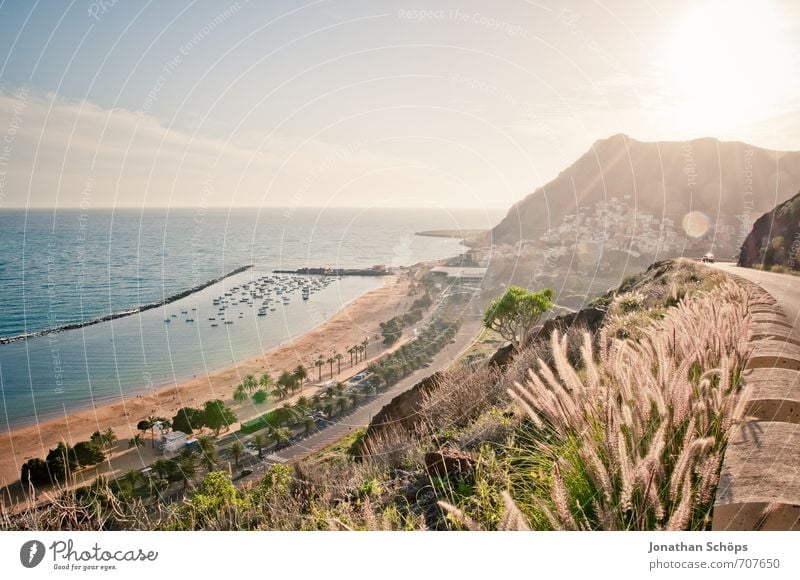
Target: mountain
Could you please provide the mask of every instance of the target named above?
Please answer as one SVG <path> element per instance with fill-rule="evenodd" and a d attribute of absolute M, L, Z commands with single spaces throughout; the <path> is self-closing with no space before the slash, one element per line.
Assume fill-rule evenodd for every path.
<path fill-rule="evenodd" d="M 759 266 L 769 270 L 779 266 L 794 270 L 800 270 L 800 212 L 800 192 L 793 197 L 782 203 L 756 220 L 750 233 L 746 238 L 742 246 L 739 259 L 739 265 L 750 267 Z"/>
<path fill-rule="evenodd" d="M 615 253 L 646 265 L 656 260 L 680 255 L 697 256 L 710 251 L 727 260 L 736 254 L 756 218 L 800 189 L 800 152 L 776 152 L 737 142 L 723 142 L 710 138 L 679 142 L 642 142 L 620 134 L 595 142 L 587 152 L 555 178 L 513 206 L 505 217 L 490 233 L 493 244 L 515 244 L 519 242 L 550 252 L 551 263 L 577 255 L 585 256 L 584 264 L 595 264 L 600 271 L 610 261 L 616 264 Z"/>

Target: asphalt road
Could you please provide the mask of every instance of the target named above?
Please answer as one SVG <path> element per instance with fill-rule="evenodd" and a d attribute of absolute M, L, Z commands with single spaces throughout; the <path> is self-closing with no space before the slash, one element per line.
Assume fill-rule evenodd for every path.
<path fill-rule="evenodd" d="M 716 263 L 711 266 L 729 273 L 740 276 L 757 284 L 773 296 L 783 310 L 793 327 L 793 334 L 800 338 L 800 276 L 789 274 L 782 274 L 735 266 L 733 263 Z"/>

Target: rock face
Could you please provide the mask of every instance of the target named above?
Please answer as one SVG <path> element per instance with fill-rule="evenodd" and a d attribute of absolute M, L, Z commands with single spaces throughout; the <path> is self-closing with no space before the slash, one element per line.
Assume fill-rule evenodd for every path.
<path fill-rule="evenodd" d="M 800 192 L 798 194 L 761 216 L 754 224 L 752 230 L 743 243 L 739 258 L 739 265 L 750 267 L 759 266 L 765 269 L 770 269 L 775 266 L 780 266 L 794 270 L 800 270 Z"/>
<path fill-rule="evenodd" d="M 800 190 L 800 152 L 775 152 L 737 142 L 721 142 L 715 139 L 700 139 L 683 142 L 640 142 L 623 135 L 617 135 L 597 142 L 573 164 L 555 178 L 513 206 L 505 218 L 491 231 L 491 242 L 513 244 L 521 240 L 542 240 L 542 236 L 555 233 L 560 244 L 599 244 L 598 239 L 582 240 L 581 225 L 594 231 L 609 223 L 609 235 L 630 238 L 631 245 L 646 263 L 680 254 L 688 256 L 713 251 L 721 258 L 735 255 L 756 217 Z M 659 229 L 671 223 L 673 243 L 658 241 Z M 636 245 L 637 237 L 655 235 L 655 242 Z M 572 224 L 560 229 L 561 224 Z"/>

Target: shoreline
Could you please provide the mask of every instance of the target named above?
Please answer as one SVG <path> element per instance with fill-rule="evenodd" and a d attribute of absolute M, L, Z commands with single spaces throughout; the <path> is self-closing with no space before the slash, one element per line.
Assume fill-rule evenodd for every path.
<path fill-rule="evenodd" d="M 12 343 L 64 332 L 70 330 L 78 329 L 137 314 L 175 302 L 231 277 L 253 268 L 253 264 L 241 266 L 223 275 L 172 295 L 158 301 L 144 304 L 131 309 L 115 312 L 86 321 L 66 324 L 61 326 L 45 329 L 38 331 L 6 337 L 0 337 L 0 345 L 10 344 Z"/>
<path fill-rule="evenodd" d="M 100 404 L 28 426 L 5 431 L 0 436 L 0 486 L 11 485 L 18 481 L 21 464 L 33 457 L 43 457 L 64 438 L 71 444 L 88 439 L 92 432 L 112 427 L 120 442 L 112 455 L 114 459 L 127 452 L 127 440 L 139 433 L 135 423 L 151 414 L 172 418 L 181 407 L 202 405 L 205 401 L 217 398 L 230 402 L 235 388 L 245 375 L 267 372 L 276 377 L 282 370 L 289 370 L 302 363 L 309 368 L 309 384 L 317 383 L 312 361 L 335 348 L 346 356 L 342 363 L 343 371 L 349 364 L 345 351 L 347 347 L 379 332 L 378 324 L 407 309 L 411 298 L 408 294 L 410 274 L 387 276 L 384 284 L 351 300 L 326 319 L 302 334 L 287 338 L 259 355 L 224 368 L 199 372 L 195 377 L 136 394 L 132 393 L 112 402 Z M 257 414 L 263 411 L 247 402 L 244 410 Z M 134 465 L 138 456 L 135 448 L 130 455 Z M 246 413 L 238 412 L 238 420 L 246 420 Z"/>
<path fill-rule="evenodd" d="M 52 421 L 61 421 L 68 417 L 81 413 L 91 411 L 96 408 L 107 407 L 122 403 L 126 399 L 157 395 L 159 391 L 170 388 L 175 388 L 205 376 L 215 375 L 255 360 L 258 356 L 243 359 L 237 363 L 218 366 L 206 369 L 188 378 L 179 379 L 178 381 L 166 380 L 148 385 L 144 385 L 128 391 L 122 395 L 118 394 L 110 395 L 95 400 L 95 404 L 89 401 L 63 414 L 49 413 L 40 417 L 39 421 L 32 419 L 16 425 L 10 428 L 0 428 L 0 439 L 20 430 L 33 428 L 38 424 L 46 424 Z M 399 276 L 396 275 L 383 276 L 383 285 L 363 293 L 343 303 L 332 313 L 330 317 L 299 333 L 282 339 L 276 344 L 265 349 L 260 356 L 266 356 L 285 347 L 290 343 L 303 337 L 324 325 L 355 302 L 371 293 L 387 286 Z M 0 444 L 0 460 L 3 458 L 2 448 Z M 3 426 L 8 427 L 7 421 Z"/>

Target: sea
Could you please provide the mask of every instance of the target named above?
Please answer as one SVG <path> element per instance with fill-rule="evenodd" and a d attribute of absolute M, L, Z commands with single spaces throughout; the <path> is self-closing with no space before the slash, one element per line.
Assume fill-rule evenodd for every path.
<path fill-rule="evenodd" d="M 357 297 L 384 283 L 380 277 L 339 277 L 303 301 L 296 292 L 287 305 L 279 300 L 266 315 L 258 316 L 256 308 L 240 303 L 227 316 L 233 323 L 213 325 L 207 320 L 218 315 L 213 300 L 248 282 L 271 276 L 274 270 L 308 267 L 367 268 L 379 265 L 395 267 L 458 255 L 465 250 L 458 239 L 416 236 L 422 230 L 491 228 L 502 216 L 502 212 L 482 210 L 314 208 L 189 208 L 185 209 L 0 210 L 0 339 L 33 334 L 131 311 L 194 288 L 248 264 L 250 268 L 169 304 L 91 325 L 0 344 L 0 430 L 10 430 L 128 396 L 167 386 L 250 359 L 315 327 Z"/>

